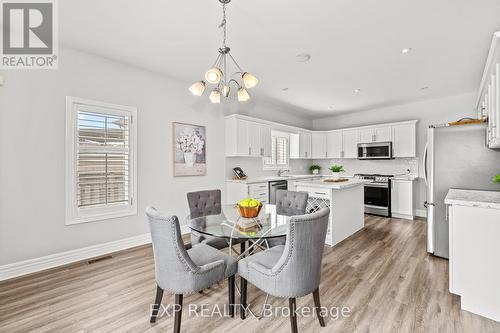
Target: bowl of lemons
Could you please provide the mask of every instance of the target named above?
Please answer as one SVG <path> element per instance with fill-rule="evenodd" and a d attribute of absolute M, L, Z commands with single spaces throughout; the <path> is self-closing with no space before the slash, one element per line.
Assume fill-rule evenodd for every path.
<path fill-rule="evenodd" d="M 260 211 L 262 207 L 262 203 L 259 201 L 255 199 L 251 198 L 247 198 L 238 202 L 237 206 L 241 216 L 245 218 L 254 218 L 258 216 Z"/>

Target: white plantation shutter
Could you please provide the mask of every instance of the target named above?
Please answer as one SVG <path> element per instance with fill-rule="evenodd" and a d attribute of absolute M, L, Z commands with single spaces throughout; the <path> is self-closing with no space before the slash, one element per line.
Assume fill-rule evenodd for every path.
<path fill-rule="evenodd" d="M 289 164 L 289 140 L 288 136 L 276 134 L 272 135 L 271 157 L 263 158 L 263 163 L 264 169 L 272 170 L 277 169 L 288 168 Z"/>
<path fill-rule="evenodd" d="M 277 137 L 275 147 L 276 145 L 275 151 L 276 149 L 276 157 L 275 161 L 277 166 L 287 166 L 288 164 L 288 151 L 287 153 L 288 147 L 288 139 L 283 137 Z"/>
<path fill-rule="evenodd" d="M 69 128 L 67 140 L 72 142 L 67 154 L 72 155 L 67 157 L 68 164 L 67 177 L 72 177 L 67 182 L 68 201 L 67 214 L 67 224 L 77 223 L 128 215 L 136 213 L 136 206 L 134 202 L 135 188 L 135 126 L 133 122 L 134 108 L 123 107 L 92 101 L 85 101 L 68 97 L 68 124 Z"/>
<path fill-rule="evenodd" d="M 78 106 L 78 125 L 77 182 L 77 207 L 91 207 L 127 203 L 129 199 L 129 167 L 129 132 L 130 116 L 119 116 L 89 112 L 87 107 Z"/>

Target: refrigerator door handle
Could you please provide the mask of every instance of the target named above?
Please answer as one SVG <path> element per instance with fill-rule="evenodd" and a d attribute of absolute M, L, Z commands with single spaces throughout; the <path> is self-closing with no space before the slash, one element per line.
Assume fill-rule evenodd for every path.
<path fill-rule="evenodd" d="M 428 143 L 426 143 L 424 151 L 424 155 L 422 165 L 423 170 L 424 174 L 424 180 L 426 185 L 428 185 L 427 168 L 427 163 L 428 147 Z"/>

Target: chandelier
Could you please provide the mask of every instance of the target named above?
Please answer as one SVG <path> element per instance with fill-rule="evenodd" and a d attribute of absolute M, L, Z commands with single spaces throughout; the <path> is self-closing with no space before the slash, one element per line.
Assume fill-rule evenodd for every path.
<path fill-rule="evenodd" d="M 189 89 L 194 96 L 202 96 L 208 83 L 216 86 L 210 94 L 209 98 L 212 103 L 221 103 L 221 95 L 227 98 L 230 96 L 232 83 L 237 89 L 237 95 L 238 101 L 243 102 L 247 101 L 251 98 L 247 90 L 254 87 L 258 84 L 258 79 L 253 75 L 248 72 L 242 70 L 231 54 L 230 49 L 226 44 L 226 29 L 227 25 L 226 14 L 226 5 L 232 0 L 219 0 L 222 5 L 223 16 L 222 21 L 218 28 L 223 28 L 223 38 L 222 47 L 218 49 L 219 54 L 210 69 L 205 73 L 204 80 L 199 81 L 191 85 Z M 232 75 L 228 76 L 227 65 L 228 61 L 232 62 L 237 70 Z M 237 80 L 241 78 L 242 84 Z"/>

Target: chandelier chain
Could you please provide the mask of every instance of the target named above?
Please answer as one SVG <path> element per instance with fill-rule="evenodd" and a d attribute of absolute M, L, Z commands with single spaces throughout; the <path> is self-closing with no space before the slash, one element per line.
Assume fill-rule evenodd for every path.
<path fill-rule="evenodd" d="M 226 11 L 226 4 L 225 2 L 222 6 L 223 12 L 223 17 L 220 25 L 218 27 L 223 29 L 223 43 L 222 47 L 225 48 L 226 46 L 226 34 L 227 36 L 226 28 L 227 24 Z"/>

